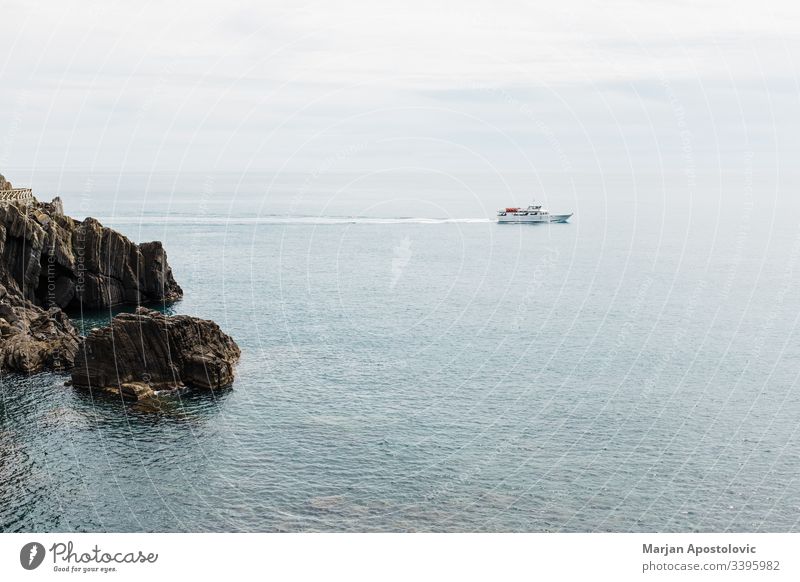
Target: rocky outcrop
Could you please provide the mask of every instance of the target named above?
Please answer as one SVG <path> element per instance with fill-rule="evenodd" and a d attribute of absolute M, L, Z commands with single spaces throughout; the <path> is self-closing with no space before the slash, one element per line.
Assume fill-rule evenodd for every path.
<path fill-rule="evenodd" d="M 0 368 L 27 373 L 37 372 L 45 368 L 56 370 L 66 370 L 73 367 L 80 340 L 78 333 L 64 312 L 55 307 L 46 311 L 13 294 L 9 294 L 5 287 L 0 286 Z"/>
<path fill-rule="evenodd" d="M 170 302 L 182 298 L 182 290 L 174 279 L 161 243 L 153 242 L 137 245 L 121 234 L 103 226 L 93 218 L 78 221 L 64 215 L 62 201 L 56 197 L 51 203 L 41 203 L 35 200 L 29 203 L 13 202 L 0 206 L 0 368 L 7 370 L 29 373 L 45 369 L 68 369 L 72 367 L 80 338 L 63 310 L 95 310 L 123 304 L 139 305 L 154 302 Z M 12 187 L 1 175 L 0 186 Z"/>
<path fill-rule="evenodd" d="M 133 313 L 118 314 L 112 321 L 110 326 L 92 330 L 80 345 L 72 373 L 72 382 L 74 386 L 111 391 L 131 400 L 139 400 L 153 396 L 155 391 L 187 386 L 204 389 L 215 389 L 229 386 L 234 380 L 234 367 L 240 356 L 240 349 L 231 337 L 222 332 L 215 322 L 183 315 L 167 316 L 159 312 L 140 307 Z"/>
<path fill-rule="evenodd" d="M 182 297 L 182 290 L 174 279 L 164 250 L 160 242 L 136 244 L 123 235 L 102 225 L 95 218 L 87 218 L 81 222 L 64 215 L 60 198 L 48 204 L 35 203 L 31 205 L 11 204 L 0 208 L 0 280 L 9 290 L 42 307 L 58 307 L 62 309 L 100 309 L 118 305 L 173 301 Z"/>
<path fill-rule="evenodd" d="M 140 400 L 153 396 L 155 391 L 187 386 L 213 390 L 232 384 L 240 351 L 236 343 L 213 322 L 186 316 L 169 316 L 141 307 L 136 312 L 117 315 L 108 327 L 92 330 L 87 337 L 81 338 L 63 310 L 93 310 L 125 304 L 139 305 L 152 302 L 170 302 L 182 297 L 182 290 L 174 279 L 161 242 L 136 244 L 118 232 L 105 227 L 93 218 L 78 221 L 66 216 L 60 198 L 49 202 L 12 200 L 0 205 L 0 369 L 29 373 L 44 369 L 72 370 L 72 385 L 114 392 L 127 399 Z M 0 175 L 0 188 L 12 186 Z"/>

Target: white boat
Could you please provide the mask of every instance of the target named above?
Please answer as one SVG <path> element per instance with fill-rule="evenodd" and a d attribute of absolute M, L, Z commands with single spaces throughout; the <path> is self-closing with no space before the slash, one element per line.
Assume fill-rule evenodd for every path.
<path fill-rule="evenodd" d="M 498 210 L 497 215 L 497 223 L 565 223 L 573 214 L 561 214 L 557 215 L 551 214 L 539 204 L 533 203 L 526 208 L 516 207 L 510 207 Z"/>

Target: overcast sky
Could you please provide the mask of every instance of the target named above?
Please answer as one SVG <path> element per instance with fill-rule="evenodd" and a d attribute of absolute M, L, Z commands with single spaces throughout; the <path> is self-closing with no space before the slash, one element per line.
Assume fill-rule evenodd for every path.
<path fill-rule="evenodd" d="M 800 152 L 800 104 L 797 65 L 800 58 L 800 10 L 795 3 L 723 1 L 509 2 L 368 2 L 75 2 L 26 0 L 3 2 L 3 34 L 0 38 L 0 170 L 12 177 L 19 168 L 212 171 L 266 170 L 312 172 L 324 168 L 359 170 L 406 166 L 454 171 L 536 169 L 543 171 L 681 171 L 690 165 L 699 171 L 740 168 L 746 159 L 760 171 L 792 170 Z"/>

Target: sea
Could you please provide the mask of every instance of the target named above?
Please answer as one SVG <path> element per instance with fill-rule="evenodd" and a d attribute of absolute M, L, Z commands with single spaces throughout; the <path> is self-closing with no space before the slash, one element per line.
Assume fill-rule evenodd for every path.
<path fill-rule="evenodd" d="M 263 172 L 128 172 L 31 169 L 12 180 L 30 184 L 41 200 L 60 194 L 71 217 L 94 216 L 137 242 L 161 240 L 185 298 L 161 310 L 212 319 L 237 341 L 243 352 L 232 388 L 213 392 L 189 391 L 161 398 L 156 404 L 130 403 L 66 386 L 63 373 L 0 376 L 0 532 L 710 532 L 800 530 L 800 271 L 800 202 L 791 181 L 738 168 L 696 173 L 427 172 L 417 169 L 338 173 L 324 169 L 307 175 Z M 534 197 L 556 213 L 575 213 L 567 225 L 498 225 L 493 220 L 497 207 L 527 205 Z M 81 331 L 106 323 L 119 310 L 71 315 Z"/>

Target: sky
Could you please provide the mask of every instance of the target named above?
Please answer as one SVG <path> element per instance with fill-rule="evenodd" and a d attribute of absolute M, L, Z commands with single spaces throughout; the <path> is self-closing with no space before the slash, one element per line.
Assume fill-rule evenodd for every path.
<path fill-rule="evenodd" d="M 791 172 L 800 152 L 800 81 L 796 72 L 800 50 L 800 7 L 790 2 L 695 1 L 529 2 L 354 1 L 340 2 L 81 2 L 4 0 L 0 52 L 0 170 L 10 178 L 37 169 L 90 171 L 265 172 L 378 171 L 387 168 L 420 168 L 445 172 L 708 172 L 736 171 L 745 165 L 764 175 Z"/>

